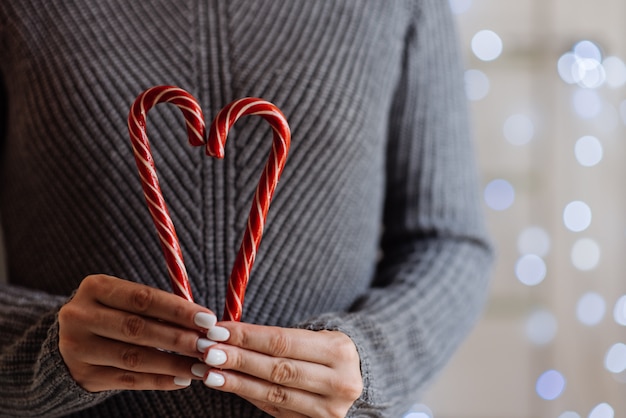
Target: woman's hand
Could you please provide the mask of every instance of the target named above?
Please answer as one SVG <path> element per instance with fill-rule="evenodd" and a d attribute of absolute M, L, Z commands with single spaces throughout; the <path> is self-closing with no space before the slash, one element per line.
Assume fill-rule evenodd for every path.
<path fill-rule="evenodd" d="M 82 282 L 75 295 L 59 312 L 59 350 L 73 378 L 85 389 L 92 392 L 117 389 L 146 390 L 174 390 L 188 386 L 193 378 L 207 370 L 207 366 L 198 360 L 211 342 L 201 336 L 216 323 L 216 317 L 211 311 L 173 294 L 143 285 L 104 275 L 87 276 Z"/>
<path fill-rule="evenodd" d="M 262 410 L 276 417 L 344 417 L 351 406 L 360 395 L 363 388 L 358 352 L 352 340 L 343 333 L 335 331 L 313 331 L 263 326 L 232 322 L 223 322 L 209 331 L 208 339 L 224 342 L 211 346 L 205 353 L 205 362 L 214 368 L 207 372 L 204 379 L 206 385 L 226 392 L 232 392 L 246 399 Z"/>

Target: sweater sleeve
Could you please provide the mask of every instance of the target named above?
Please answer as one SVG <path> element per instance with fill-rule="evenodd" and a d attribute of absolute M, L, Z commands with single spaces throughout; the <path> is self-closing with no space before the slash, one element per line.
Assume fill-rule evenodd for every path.
<path fill-rule="evenodd" d="M 90 406 L 108 397 L 112 392 L 96 394 L 90 393 L 81 388 L 72 378 L 60 354 L 58 347 L 58 326 L 57 315 L 59 308 L 68 300 L 67 296 L 57 296 L 42 292 L 11 285 L 2 277 L 0 281 L 0 416 L 18 417 L 23 416 L 36 417 L 40 416 L 51 417 L 64 415 Z M 10 111 L 5 80 L 0 70 L 0 165 L 4 157 L 4 152 Z M 6 23 L 0 20 L 0 34 L 6 27 Z M 4 37 L 0 36 L 0 46 L 4 46 Z"/>
<path fill-rule="evenodd" d="M 8 285 L 0 285 L 0 416 L 43 416 L 48 417 L 59 416 L 91 406 L 110 396 L 111 392 L 105 392 L 96 394 L 85 391 L 73 380 L 60 354 L 58 347 L 58 329 L 57 312 L 68 298 Z"/>
<path fill-rule="evenodd" d="M 492 258 L 492 250 L 486 233 L 477 191 L 477 175 L 474 163 L 456 34 L 448 3 L 438 0 L 421 1 L 406 36 L 402 75 L 396 90 L 388 131 L 384 233 L 381 241 L 382 259 L 371 287 L 348 312 L 328 314 L 299 325 L 312 330 L 340 330 L 352 338 L 359 352 L 365 389 L 350 414 L 361 416 L 401 416 L 418 398 L 421 391 L 444 366 L 478 318 L 486 298 Z"/>

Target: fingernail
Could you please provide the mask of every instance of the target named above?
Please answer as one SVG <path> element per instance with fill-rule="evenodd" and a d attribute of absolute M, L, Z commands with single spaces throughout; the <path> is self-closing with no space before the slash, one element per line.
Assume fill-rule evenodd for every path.
<path fill-rule="evenodd" d="M 217 319 L 215 315 L 203 312 L 199 312 L 201 313 L 197 313 L 194 317 L 194 324 L 202 328 L 209 329 L 216 325 Z"/>
<path fill-rule="evenodd" d="M 179 386 L 185 387 L 190 385 L 191 383 L 191 379 L 189 378 L 179 377 L 175 377 L 174 379 L 174 383 Z"/>
<path fill-rule="evenodd" d="M 230 332 L 225 328 L 217 326 L 216 326 L 208 330 L 207 337 L 210 339 L 214 341 L 219 341 L 223 342 L 228 340 L 230 336 Z"/>
<path fill-rule="evenodd" d="M 197 342 L 197 350 L 202 353 L 204 353 L 207 349 L 209 347 L 216 344 L 216 342 L 203 338 L 199 338 Z"/>
<path fill-rule="evenodd" d="M 226 362 L 227 358 L 226 354 L 224 351 L 217 349 L 212 349 L 208 351 L 208 352 L 205 360 L 206 364 L 213 366 L 218 366 L 222 365 Z"/>
<path fill-rule="evenodd" d="M 223 375 L 211 371 L 204 382 L 206 386 L 213 387 L 220 387 L 224 385 L 225 381 Z"/>
<path fill-rule="evenodd" d="M 194 376 L 198 377 L 203 378 L 209 368 L 206 364 L 200 363 L 196 363 L 191 367 L 191 371 Z"/>

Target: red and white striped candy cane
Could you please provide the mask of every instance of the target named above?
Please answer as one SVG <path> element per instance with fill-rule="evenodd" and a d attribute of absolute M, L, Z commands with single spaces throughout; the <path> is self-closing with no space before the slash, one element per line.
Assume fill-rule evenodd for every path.
<path fill-rule="evenodd" d="M 242 309 L 245 292 L 251 271 L 262 236 L 266 217 L 273 195 L 286 161 L 291 139 L 290 129 L 285 117 L 277 107 L 266 101 L 256 98 L 243 98 L 229 104 L 220 111 L 211 125 L 207 146 L 207 153 L 218 158 L 223 158 L 225 145 L 228 133 L 233 124 L 241 117 L 247 115 L 257 115 L 262 117 L 271 125 L 273 132 L 273 141 L 268 160 L 261 175 L 251 207 L 245 232 L 229 279 L 223 319 L 237 321 L 241 319 Z"/>
<path fill-rule="evenodd" d="M 193 300 L 177 236 L 162 195 L 155 169 L 146 132 L 146 113 L 155 104 L 163 102 L 173 103 L 181 109 L 185 119 L 190 144 L 195 146 L 206 145 L 206 154 L 223 159 L 225 145 L 228 133 L 233 124 L 243 115 L 258 115 L 264 118 L 273 128 L 273 142 L 269 157 L 257 187 L 243 239 L 232 270 L 228 285 L 223 319 L 237 321 L 241 319 L 244 296 L 249 277 L 262 236 L 266 217 L 273 194 L 285 164 L 290 144 L 290 129 L 284 116 L 276 106 L 264 100 L 255 98 L 246 98 L 235 101 L 222 109 L 212 123 L 208 139 L 204 141 L 205 128 L 203 115 L 197 100 L 184 90 L 171 86 L 158 86 L 147 90 L 138 96 L 131 108 L 128 120 L 128 125 L 135 158 L 148 207 L 157 230 L 175 293 L 191 301 Z"/>
<path fill-rule="evenodd" d="M 137 97 L 130 110 L 128 120 L 128 127 L 134 155 L 147 205 L 157 231 L 171 281 L 174 293 L 188 300 L 193 301 L 191 290 L 178 238 L 162 194 L 158 179 L 146 130 L 146 116 L 148 111 L 158 103 L 173 103 L 183 112 L 186 124 L 189 143 L 194 146 L 200 146 L 205 144 L 205 125 L 202 111 L 196 99 L 187 92 L 179 88 L 171 86 L 158 86 L 146 90 Z"/>

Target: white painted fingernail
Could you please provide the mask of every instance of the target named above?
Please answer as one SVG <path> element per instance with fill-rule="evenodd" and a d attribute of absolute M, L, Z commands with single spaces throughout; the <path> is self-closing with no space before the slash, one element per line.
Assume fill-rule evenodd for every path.
<path fill-rule="evenodd" d="M 221 350 L 217 349 L 211 349 L 208 353 L 205 360 L 206 364 L 213 366 L 218 366 L 222 365 L 227 361 L 227 357 L 225 352 Z"/>
<path fill-rule="evenodd" d="M 216 324 L 217 320 L 217 318 L 215 315 L 203 312 L 199 312 L 201 313 L 197 313 L 194 317 L 194 322 L 197 326 L 208 329 L 212 328 Z"/>
<path fill-rule="evenodd" d="M 191 371 L 194 376 L 198 377 L 203 378 L 209 368 L 206 364 L 200 363 L 196 363 L 191 367 Z"/>
<path fill-rule="evenodd" d="M 206 386 L 213 387 L 220 387 L 224 385 L 225 381 L 223 375 L 211 371 L 204 382 Z"/>
<path fill-rule="evenodd" d="M 216 342 L 207 339 L 201 338 L 199 338 L 197 342 L 197 350 L 202 353 L 203 353 L 211 346 L 216 344 Z"/>
<path fill-rule="evenodd" d="M 174 383 L 178 386 L 186 387 L 190 385 L 192 380 L 189 378 L 179 377 L 175 377 L 174 379 Z"/>
<path fill-rule="evenodd" d="M 228 340 L 230 336 L 230 332 L 225 328 L 217 326 L 216 326 L 208 330 L 207 337 L 210 339 L 214 341 L 218 341 L 222 342 Z"/>

